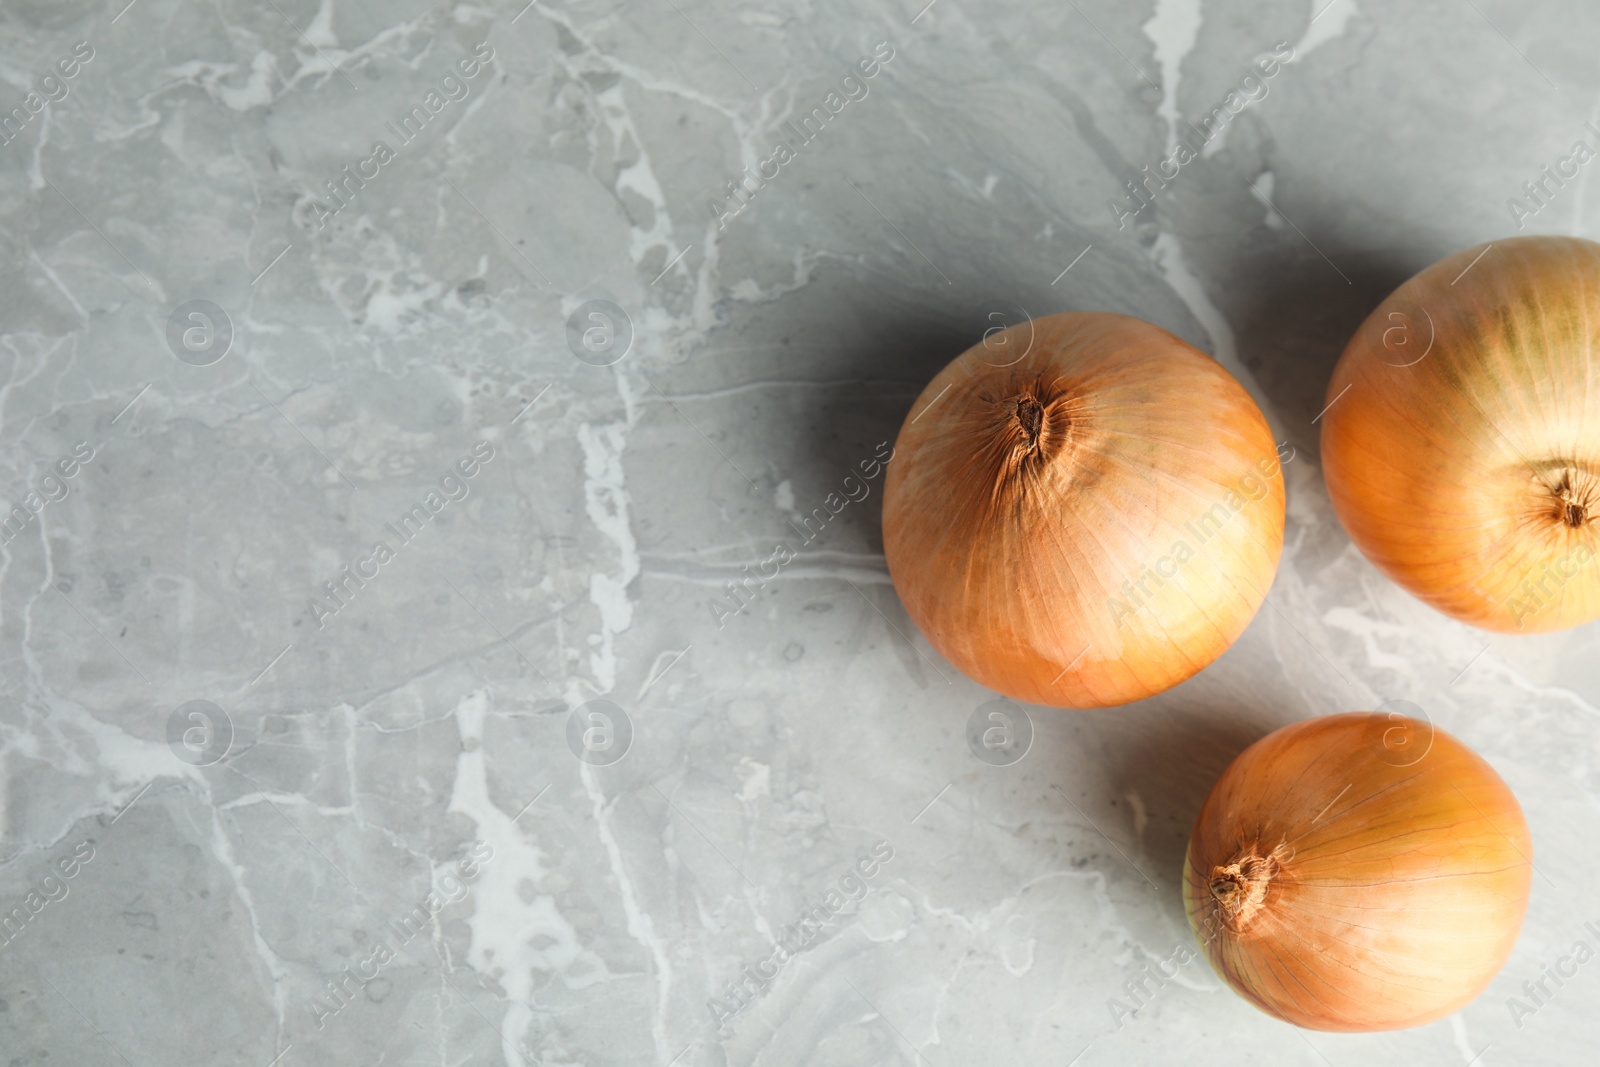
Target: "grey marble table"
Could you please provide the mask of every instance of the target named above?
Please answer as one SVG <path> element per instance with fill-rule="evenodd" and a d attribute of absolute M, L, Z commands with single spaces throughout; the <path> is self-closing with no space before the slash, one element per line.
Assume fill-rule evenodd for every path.
<path fill-rule="evenodd" d="M 1600 235 L 1591 164 L 1535 199 L 1526 188 L 1600 129 L 1600 9 L 1578 1 L 1218 0 L 737 4 L 703 0 L 428 4 L 412 0 L 9 0 L 0 11 L 0 655 L 0 1060 L 8 1065 L 711 1064 L 1591 1064 L 1600 963 L 1583 965 L 1528 1013 L 1515 1007 L 1577 941 L 1600 948 L 1600 680 L 1596 625 L 1539 637 L 1488 636 L 1439 616 L 1381 577 L 1340 530 L 1320 478 L 1316 417 L 1343 341 L 1391 287 L 1447 252 L 1517 232 Z M 1286 553 L 1268 601 L 1238 644 L 1199 677 L 1142 704 L 1093 713 L 1031 708 L 1032 746 L 1014 763 L 977 758 L 967 724 L 994 696 L 941 661 L 899 607 L 881 555 L 879 458 L 925 381 L 999 318 L 1075 309 L 1133 313 L 1200 345 L 1243 381 L 1291 448 Z M 1532 904 L 1516 951 L 1489 991 L 1454 1018 L 1379 1036 L 1301 1032 L 1256 1012 L 1195 959 L 1177 888 L 1189 826 L 1215 777 L 1250 740 L 1294 719 L 1405 700 L 1487 756 L 1521 798 L 1537 845 Z M 1173 174 L 1179 137 L 1204 146 Z"/>

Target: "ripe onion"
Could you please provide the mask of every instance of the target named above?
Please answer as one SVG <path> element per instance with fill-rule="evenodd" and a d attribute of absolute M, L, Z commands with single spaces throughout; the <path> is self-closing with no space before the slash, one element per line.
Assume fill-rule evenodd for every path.
<path fill-rule="evenodd" d="M 1376 1031 L 1421 1025 L 1459 1009 L 1485 989 L 1513 948 L 1527 905 L 1532 866 L 1529 832 L 1513 794 L 1491 767 L 1464 745 L 1423 721 L 1396 715 L 1353 713 L 1311 719 L 1277 730 L 1242 752 L 1216 784 L 1197 818 L 1184 865 L 1185 912 L 1215 970 L 1238 992 L 1267 1013 L 1305 1028 L 1336 1031 Z"/>
<path fill-rule="evenodd" d="M 1270 587 L 1283 543 L 1284 492 L 1277 449 L 1266 420 L 1244 389 L 1217 362 L 1164 330 L 1131 317 L 1101 313 L 1065 313 L 1019 324 L 967 350 L 929 383 L 899 432 L 885 484 L 883 530 L 885 554 L 896 590 L 911 618 L 940 653 L 975 681 L 1021 701 L 1082 708 L 1120 704 L 1159 693 L 1203 669 L 1240 636 Z"/>
<path fill-rule="evenodd" d="M 1567 237 L 1523 237 L 1463 251 L 1440 261 L 1409 280 L 1378 307 L 1349 342 L 1330 382 L 1321 436 L 1325 477 L 1335 511 L 1357 547 L 1390 578 L 1429 604 L 1462 621 L 1493 630 L 1536 632 L 1573 626 L 1600 617 L 1600 567 L 1594 566 L 1600 500 L 1600 244 Z"/>

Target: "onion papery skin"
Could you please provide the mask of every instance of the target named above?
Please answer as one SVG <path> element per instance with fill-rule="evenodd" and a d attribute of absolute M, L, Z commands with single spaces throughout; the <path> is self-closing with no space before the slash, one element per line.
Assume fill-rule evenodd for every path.
<path fill-rule="evenodd" d="M 1600 617 L 1600 567 L 1595 557 L 1600 516 L 1600 245 L 1583 239 L 1541 236 L 1506 239 L 1448 256 L 1403 284 L 1371 314 L 1343 351 L 1329 386 L 1320 440 L 1325 477 L 1334 509 L 1358 549 L 1391 579 L 1438 610 L 1470 624 L 1499 632 L 1542 632 L 1570 627 Z"/>
<path fill-rule="evenodd" d="M 1063 313 L 1020 324 L 959 356 L 929 383 L 902 425 L 886 478 L 883 517 L 884 551 L 895 588 L 912 620 L 943 657 L 980 684 L 1023 702 L 1074 708 L 1109 707 L 1157 694 L 1203 670 L 1244 631 L 1272 583 L 1282 546 L 1285 497 L 1277 450 L 1270 428 L 1248 393 L 1213 359 L 1164 330 L 1131 317 L 1105 313 Z"/>
<path fill-rule="evenodd" d="M 1513 949 L 1527 906 L 1533 857 L 1529 832 L 1514 795 L 1491 767 L 1463 744 L 1424 722 L 1376 713 L 1350 713 L 1312 719 L 1280 729 L 1245 749 L 1217 782 L 1197 818 L 1186 857 L 1183 883 L 1186 914 L 1213 968 L 1236 991 L 1265 1012 L 1303 1028 L 1332 1031 L 1380 1031 L 1421 1025 L 1461 1009 L 1487 986 Z M 1383 739 L 1406 730 L 1422 757 L 1406 764 Z"/>

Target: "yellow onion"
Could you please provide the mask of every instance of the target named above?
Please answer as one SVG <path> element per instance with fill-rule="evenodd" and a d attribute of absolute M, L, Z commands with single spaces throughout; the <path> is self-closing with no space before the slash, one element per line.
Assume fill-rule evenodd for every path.
<path fill-rule="evenodd" d="M 934 647 L 969 677 L 1010 697 L 1033 703 L 1082 708 L 1121 704 L 1161 692 L 1200 671 L 1230 646 L 1252 618 L 1271 584 L 1283 543 L 1284 493 L 1278 452 L 1266 420 L 1244 389 L 1216 361 L 1164 330 L 1128 316 L 1066 312 L 1015 326 L 960 355 L 931 381 L 905 418 L 885 480 L 883 544 L 894 585 L 909 615 Z"/>
<path fill-rule="evenodd" d="M 1378 307 L 1350 341 L 1330 381 L 1322 432 L 1324 472 L 1334 509 L 1356 546 L 1393 580 L 1434 607 L 1462 621 L 1497 631 L 1548 631 L 1572 626 L 1600 617 L 1600 567 L 1595 566 L 1600 495 L 1600 244 L 1567 237 L 1526 237 L 1500 241 L 1449 256 L 1407 281 Z"/>
<path fill-rule="evenodd" d="M 1514 946 L 1527 905 L 1533 861 L 1529 832 L 1514 795 L 1490 766 L 1464 745 L 1423 721 L 1398 715 L 1351 713 L 1307 720 L 1275 731 L 1245 750 L 1223 774 L 1201 809 L 1189 844 L 1183 880 L 1186 913 L 1213 967 L 1238 993 L 1271 1015 L 1303 1027 L 1331 1031 L 1377 1031 L 1421 1025 L 1463 1007 L 1487 986 Z"/>

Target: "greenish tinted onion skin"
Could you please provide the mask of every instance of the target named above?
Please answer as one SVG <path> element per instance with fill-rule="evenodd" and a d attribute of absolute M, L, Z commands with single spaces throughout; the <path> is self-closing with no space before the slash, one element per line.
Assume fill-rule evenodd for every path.
<path fill-rule="evenodd" d="M 1379 306 L 1351 339 L 1328 385 L 1321 448 L 1327 487 L 1336 513 L 1356 546 L 1391 579 L 1435 608 L 1466 623 L 1501 632 L 1539 632 L 1568 628 L 1600 616 L 1600 243 L 1565 237 L 1524 237 L 1499 241 L 1448 256 L 1405 283 Z"/>

